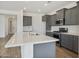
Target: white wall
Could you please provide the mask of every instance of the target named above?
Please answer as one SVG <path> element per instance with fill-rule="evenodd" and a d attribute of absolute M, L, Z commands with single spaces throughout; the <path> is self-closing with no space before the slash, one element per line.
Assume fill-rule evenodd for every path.
<path fill-rule="evenodd" d="M 0 9 L 0 14 L 12 15 L 17 15 L 17 12 L 19 11 L 14 11 L 6 10 Z"/>
<path fill-rule="evenodd" d="M 46 24 L 42 22 L 42 18 L 43 14 L 31 13 L 24 13 L 24 16 L 32 16 L 32 31 L 35 32 L 36 32 L 44 34 L 46 29 L 45 28 L 44 24 Z"/>
<path fill-rule="evenodd" d="M 5 34 L 7 37 L 8 33 L 8 19 L 7 15 L 3 15 L 5 16 Z"/>
<path fill-rule="evenodd" d="M 17 33 L 23 32 L 23 10 L 19 10 L 21 11 L 18 11 L 17 16 Z"/>
<path fill-rule="evenodd" d="M 5 16 L 4 15 L 0 15 L 0 37 L 5 37 Z"/>

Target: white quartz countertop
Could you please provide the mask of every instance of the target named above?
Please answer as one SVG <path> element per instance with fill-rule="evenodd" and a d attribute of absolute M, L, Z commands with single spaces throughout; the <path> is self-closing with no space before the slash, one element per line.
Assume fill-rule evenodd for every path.
<path fill-rule="evenodd" d="M 23 33 L 18 33 L 12 36 L 5 46 L 7 48 L 12 47 L 21 46 L 25 44 L 36 44 L 50 42 L 54 42 L 58 41 L 58 39 L 41 34 L 37 35 L 35 34 L 37 33 L 29 32 L 21 32 Z"/>
<path fill-rule="evenodd" d="M 72 35 L 79 36 L 79 33 L 62 33 L 60 34 L 65 34 Z"/>

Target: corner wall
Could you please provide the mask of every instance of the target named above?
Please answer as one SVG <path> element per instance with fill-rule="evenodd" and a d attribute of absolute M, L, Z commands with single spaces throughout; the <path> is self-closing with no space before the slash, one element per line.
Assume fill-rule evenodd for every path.
<path fill-rule="evenodd" d="M 0 15 L 0 35 L 1 39 L 3 37 L 5 37 L 5 16 L 4 15 Z"/>

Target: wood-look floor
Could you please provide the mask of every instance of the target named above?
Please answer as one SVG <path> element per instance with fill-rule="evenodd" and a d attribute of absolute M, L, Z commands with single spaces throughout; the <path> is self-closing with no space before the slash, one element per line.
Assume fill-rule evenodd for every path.
<path fill-rule="evenodd" d="M 20 58 L 21 57 L 20 48 L 21 47 L 10 48 L 6 48 L 4 47 L 5 45 L 8 41 L 12 35 L 9 35 L 5 38 L 1 38 L 0 41 L 0 58 Z"/>
<path fill-rule="evenodd" d="M 75 53 L 65 48 L 57 46 L 56 49 L 56 57 L 59 58 L 78 58 L 78 54 Z"/>
<path fill-rule="evenodd" d="M 4 38 L 0 38 L 0 58 L 21 58 L 21 53 L 20 50 L 21 52 L 20 47 L 10 48 L 6 48 L 4 47 L 5 45 L 8 41 L 12 35 L 11 35 L 7 36 L 7 37 L 3 39 Z M 64 48 L 57 46 L 56 49 L 56 58 L 77 58 L 78 56 L 78 55 Z"/>

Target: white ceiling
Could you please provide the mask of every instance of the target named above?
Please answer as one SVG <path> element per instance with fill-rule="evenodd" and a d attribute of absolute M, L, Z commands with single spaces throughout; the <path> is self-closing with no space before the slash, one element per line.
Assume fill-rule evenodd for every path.
<path fill-rule="evenodd" d="M 23 9 L 25 6 L 26 10 L 24 11 L 29 12 L 36 12 L 37 13 L 39 9 L 41 10 L 40 13 L 48 13 L 55 10 L 59 8 L 67 5 L 73 2 L 74 1 L 51 1 L 50 4 L 49 2 L 47 6 L 43 5 L 47 3 L 47 1 L 0 1 L 0 9 L 10 10 L 17 11 Z"/>

